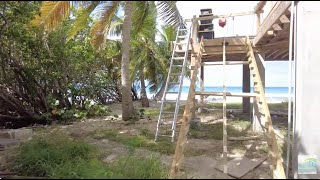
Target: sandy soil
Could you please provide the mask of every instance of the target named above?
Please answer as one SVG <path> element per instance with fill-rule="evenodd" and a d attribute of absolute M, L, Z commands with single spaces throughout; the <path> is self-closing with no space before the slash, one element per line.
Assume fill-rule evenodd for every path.
<path fill-rule="evenodd" d="M 156 129 L 156 117 L 152 117 L 152 121 L 139 121 L 134 124 L 128 124 L 121 120 L 115 120 L 111 121 L 109 117 L 102 117 L 89 119 L 83 122 L 77 122 L 70 125 L 56 125 L 44 127 L 49 132 L 54 131 L 58 129 L 63 131 L 75 138 L 82 139 L 89 143 L 94 145 L 99 148 L 102 152 L 101 158 L 104 162 L 108 163 L 116 160 L 119 156 L 129 154 L 129 149 L 125 145 L 106 139 L 97 140 L 90 135 L 97 130 L 103 130 L 112 129 L 121 132 L 126 132 L 134 136 L 140 133 L 144 129 L 148 129 L 150 133 L 154 133 Z M 218 178 L 227 179 L 232 179 L 234 178 L 221 172 L 214 168 L 221 163 L 222 157 L 222 140 L 190 138 L 187 143 L 185 151 L 193 152 L 184 158 L 183 165 L 183 170 L 186 174 L 187 178 L 209 178 L 214 179 Z M 266 153 L 261 153 L 260 149 L 266 144 L 265 141 L 247 141 L 239 142 L 229 141 L 228 146 L 229 160 L 238 157 L 244 156 L 250 158 L 254 158 L 266 156 Z M 267 160 L 241 178 L 246 179 L 251 179 L 272 178 L 270 172 L 268 160 Z M 161 154 L 157 152 L 152 152 L 146 149 L 138 148 L 135 152 L 136 155 L 144 156 L 153 154 L 158 155 L 162 162 L 169 167 L 170 167 L 172 159 L 172 155 Z M 112 111 L 111 115 L 117 114 L 121 114 L 121 104 L 113 104 L 109 106 Z M 211 122 L 220 121 L 218 117 L 206 115 L 201 118 Z M 8 160 L 8 158 L 3 158 L 8 154 L 8 150 L 0 152 L 0 160 Z M 161 104 L 154 102 L 150 102 L 151 108 L 159 108 Z M 140 107 L 139 102 L 135 102 L 136 109 Z"/>

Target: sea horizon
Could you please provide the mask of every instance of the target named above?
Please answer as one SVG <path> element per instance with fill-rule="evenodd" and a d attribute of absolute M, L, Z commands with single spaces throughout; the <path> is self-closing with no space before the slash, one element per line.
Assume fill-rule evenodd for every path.
<path fill-rule="evenodd" d="M 267 86 L 265 89 L 265 93 L 267 101 L 267 102 L 276 103 L 287 102 L 288 100 L 288 87 L 283 87 Z M 223 87 L 219 86 L 207 86 L 204 88 L 204 92 L 223 92 Z M 226 86 L 227 92 L 235 93 L 239 93 L 243 92 L 242 90 L 242 86 Z M 180 100 L 186 100 L 188 95 L 189 90 L 189 86 L 183 86 L 180 98 Z M 209 96 L 204 98 L 206 101 L 215 102 L 221 102 L 222 100 L 222 96 Z M 240 97 L 227 97 L 227 102 L 242 102 L 242 98 Z M 167 99 L 172 100 L 178 99 L 177 98 L 177 94 L 167 94 Z M 177 92 L 179 87 L 174 87 L 169 90 L 169 92 Z M 148 98 L 151 98 L 155 95 L 150 93 L 149 89 L 147 89 L 147 94 Z M 196 87 L 196 91 L 200 91 L 200 87 Z M 197 94 L 196 99 L 200 99 L 200 98 L 199 94 L 198 96 Z M 250 92 L 253 92 L 253 87 L 251 87 Z M 251 100 L 252 102 L 252 97 Z"/>

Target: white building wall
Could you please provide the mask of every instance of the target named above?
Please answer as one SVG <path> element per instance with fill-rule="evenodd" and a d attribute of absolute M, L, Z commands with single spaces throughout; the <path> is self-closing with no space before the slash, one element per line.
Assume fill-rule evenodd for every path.
<path fill-rule="evenodd" d="M 315 1 L 313 2 L 306 2 L 300 1 L 297 6 L 297 34 L 296 57 L 296 116 L 295 145 L 293 157 L 293 161 L 295 165 L 294 169 L 298 178 L 320 178 L 320 97 L 320 51 L 319 47 L 320 37 L 320 2 Z M 314 175 L 311 169 L 315 170 Z M 315 158 L 314 160 L 309 158 Z M 308 172 L 308 167 L 310 171 Z"/>

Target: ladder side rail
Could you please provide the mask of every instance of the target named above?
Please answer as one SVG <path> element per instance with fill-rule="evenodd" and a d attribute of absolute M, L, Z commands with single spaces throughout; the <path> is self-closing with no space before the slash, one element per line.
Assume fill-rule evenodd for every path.
<path fill-rule="evenodd" d="M 173 59 L 175 52 L 175 51 L 177 44 L 175 43 L 174 44 L 173 50 L 171 58 L 170 65 L 168 73 L 165 87 L 164 92 L 162 99 L 160 110 L 160 111 L 157 124 L 156 132 L 155 137 L 155 141 L 156 141 L 158 136 L 159 126 L 161 119 L 164 103 L 167 91 L 170 78 L 171 71 L 172 69 Z M 174 41 L 177 42 L 180 29 L 180 27 L 179 25 L 176 36 L 176 40 Z"/>
<path fill-rule="evenodd" d="M 184 57 L 183 65 L 182 66 L 182 70 L 180 78 L 180 83 L 179 88 L 177 101 L 176 103 L 174 117 L 172 125 L 172 131 L 173 129 L 172 136 L 172 142 L 173 142 L 175 134 L 176 126 L 177 116 L 179 111 L 180 103 L 179 105 L 180 101 L 181 93 L 183 85 L 183 79 L 185 74 L 186 68 L 186 64 L 188 56 L 189 46 L 191 33 L 192 23 L 189 28 L 189 30 L 187 40 L 186 51 Z"/>
<path fill-rule="evenodd" d="M 200 67 L 200 62 L 204 48 L 203 47 L 203 38 L 201 38 L 200 47 L 196 49 L 198 52 L 196 57 L 195 55 L 194 63 L 192 68 L 191 77 L 190 87 L 187 102 L 184 111 L 183 118 L 177 143 L 176 144 L 175 152 L 171 166 L 170 175 L 170 179 L 179 177 L 180 176 L 180 172 L 181 162 L 182 162 L 184 149 L 187 138 L 187 134 L 189 130 L 189 121 L 191 117 L 191 111 L 193 104 L 192 102 L 191 102 L 195 95 L 195 87 L 196 79 L 199 67 Z"/>

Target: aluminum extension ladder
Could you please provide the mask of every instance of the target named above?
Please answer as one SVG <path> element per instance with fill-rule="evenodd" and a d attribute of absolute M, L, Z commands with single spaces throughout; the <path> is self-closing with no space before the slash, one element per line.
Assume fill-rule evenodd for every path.
<path fill-rule="evenodd" d="M 182 25 L 178 28 L 171 58 L 170 66 L 168 74 L 164 92 L 161 105 L 160 113 L 158 119 L 156 131 L 155 136 L 155 140 L 156 142 L 159 136 L 164 136 L 171 137 L 171 142 L 173 142 L 175 137 L 177 120 L 178 115 L 179 111 L 180 102 L 180 98 L 183 85 L 183 77 L 184 79 L 187 63 L 188 54 L 192 25 L 191 23 L 189 29 L 185 29 Z M 167 94 L 177 94 L 176 100 L 167 100 Z M 175 103 L 175 107 L 173 112 L 168 110 L 168 105 L 171 105 Z M 178 91 L 168 91 L 173 86 L 179 86 Z M 168 134 L 168 128 L 171 133 L 171 135 Z M 171 125 L 170 129 L 167 127 Z"/>

